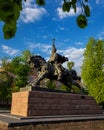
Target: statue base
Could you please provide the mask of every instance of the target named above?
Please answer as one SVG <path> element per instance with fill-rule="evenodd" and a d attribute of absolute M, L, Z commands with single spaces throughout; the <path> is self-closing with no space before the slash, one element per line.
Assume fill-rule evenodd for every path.
<path fill-rule="evenodd" d="M 55 92 L 41 91 L 40 91 L 35 90 L 33 91 L 25 91 L 17 92 L 12 94 L 12 99 L 11 114 L 15 115 L 28 117 L 29 116 L 43 116 L 60 115 L 72 115 L 89 114 L 100 114 L 102 113 L 101 108 L 96 102 L 93 97 L 81 94 L 62 93 Z"/>

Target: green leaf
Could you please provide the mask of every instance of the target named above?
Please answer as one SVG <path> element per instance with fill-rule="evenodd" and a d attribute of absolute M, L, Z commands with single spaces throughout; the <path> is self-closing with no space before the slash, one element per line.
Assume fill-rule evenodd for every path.
<path fill-rule="evenodd" d="M 62 9 L 64 12 L 67 11 L 66 8 L 66 2 L 64 2 L 62 6 Z"/>
<path fill-rule="evenodd" d="M 7 6 L 6 6 L 0 9 L 0 20 L 4 21 L 5 23 L 6 21 L 8 16 L 13 14 L 13 9 L 11 5 Z"/>
<path fill-rule="evenodd" d="M 65 11 L 69 12 L 71 7 L 71 2 L 64 2 L 62 8 L 65 13 Z"/>
<path fill-rule="evenodd" d="M 45 0 L 36 0 L 36 5 L 37 3 L 40 7 L 41 6 L 45 5 Z"/>
<path fill-rule="evenodd" d="M 85 13 L 88 18 L 90 15 L 90 9 L 88 5 L 84 7 Z"/>
<path fill-rule="evenodd" d="M 3 27 L 4 37 L 5 39 L 9 39 L 15 36 L 16 30 L 16 23 L 12 24 L 8 23 L 10 24 L 6 23 Z"/>
<path fill-rule="evenodd" d="M 67 12 L 69 12 L 71 7 L 71 2 L 66 2 L 66 8 Z"/>
<path fill-rule="evenodd" d="M 10 3 L 4 6 L 5 7 L 0 8 L 0 20 L 1 20 L 5 23 L 3 27 L 4 37 L 5 39 L 9 39 L 15 36 L 16 30 L 16 22 L 20 15 L 20 12 L 22 8 L 22 2 L 23 1 L 19 0 L 19 4 L 18 1 L 15 1 L 11 0 L 8 2 Z"/>
<path fill-rule="evenodd" d="M 12 6 L 14 7 L 14 12 L 15 20 L 17 20 L 18 19 L 20 15 L 20 11 L 22 10 L 22 5 L 18 5 L 18 4 L 14 2 Z"/>
<path fill-rule="evenodd" d="M 80 28 L 85 28 L 87 25 L 87 20 L 85 16 L 81 14 L 81 15 L 78 16 L 76 20 L 77 23 Z"/>
<path fill-rule="evenodd" d="M 88 0 L 85 0 L 85 2 L 88 2 Z"/>
<path fill-rule="evenodd" d="M 72 0 L 72 5 L 75 4 L 76 4 L 77 0 Z"/>
<path fill-rule="evenodd" d="M 76 13 L 76 4 L 75 4 L 71 6 L 73 7 L 74 10 L 74 13 Z"/>

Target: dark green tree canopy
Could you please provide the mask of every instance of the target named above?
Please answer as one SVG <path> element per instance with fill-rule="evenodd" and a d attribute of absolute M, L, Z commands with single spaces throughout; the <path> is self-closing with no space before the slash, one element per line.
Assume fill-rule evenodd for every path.
<path fill-rule="evenodd" d="M 22 6 L 23 1 L 27 2 L 25 1 L 27 0 L 0 0 L 0 21 L 3 21 L 4 22 L 3 29 L 4 37 L 5 39 L 9 39 L 15 36 L 15 35 L 17 28 L 17 20 L 18 20 L 20 15 L 20 11 L 22 11 L 23 5 Z M 77 12 L 77 6 L 79 6 L 80 4 L 81 10 L 82 10 L 80 15 L 78 16 L 76 20 L 77 24 L 80 28 L 85 28 L 87 25 L 87 17 L 91 16 L 90 15 L 90 9 L 88 5 L 88 0 L 63 0 L 62 10 L 65 12 L 70 12 L 70 9 L 73 8 L 75 13 Z M 37 5 L 41 6 L 45 6 L 46 0 L 34 0 L 34 3 L 35 1 Z"/>

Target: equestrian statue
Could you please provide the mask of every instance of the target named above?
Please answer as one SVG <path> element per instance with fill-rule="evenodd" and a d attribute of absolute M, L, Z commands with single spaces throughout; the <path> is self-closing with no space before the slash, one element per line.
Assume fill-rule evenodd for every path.
<path fill-rule="evenodd" d="M 81 87 L 80 85 L 77 81 L 82 79 L 77 75 L 77 74 L 75 70 L 69 70 L 63 67 L 62 64 L 67 61 L 68 61 L 68 58 L 57 53 L 57 50 L 54 43 L 53 41 L 51 55 L 49 60 L 47 61 L 42 57 L 40 55 L 36 55 L 30 56 L 28 61 L 29 65 L 32 64 L 34 68 L 36 68 L 37 69 L 39 73 L 37 77 L 31 82 L 27 85 L 30 86 L 35 87 L 39 87 L 41 81 L 45 78 L 52 80 L 55 80 L 60 82 L 71 89 L 72 89 L 72 85 L 73 85 L 77 86 L 81 91 Z"/>

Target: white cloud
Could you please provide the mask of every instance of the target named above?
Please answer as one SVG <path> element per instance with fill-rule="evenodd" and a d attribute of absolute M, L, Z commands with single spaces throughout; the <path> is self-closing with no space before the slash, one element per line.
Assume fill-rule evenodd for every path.
<path fill-rule="evenodd" d="M 101 32 L 96 36 L 100 39 L 104 39 L 104 31 Z"/>
<path fill-rule="evenodd" d="M 82 54 L 84 50 L 83 48 L 78 49 L 78 48 L 73 47 L 71 48 L 72 47 L 68 48 L 68 49 L 64 51 L 64 55 L 68 56 L 70 58 L 68 59 L 73 59 L 74 60 L 81 57 Z"/>
<path fill-rule="evenodd" d="M 96 4 L 99 5 L 100 5 L 104 6 L 104 1 L 102 0 L 96 0 Z"/>
<path fill-rule="evenodd" d="M 58 25 L 57 30 L 59 29 L 60 30 L 64 30 L 66 29 L 62 26 Z"/>
<path fill-rule="evenodd" d="M 2 44 L 2 51 L 7 54 L 11 56 L 14 56 L 20 53 L 20 50 L 17 50 L 10 47 Z"/>
<path fill-rule="evenodd" d="M 43 35 L 43 39 L 47 39 L 49 37 L 47 35 Z"/>
<path fill-rule="evenodd" d="M 84 48 L 78 48 L 80 49 L 73 47 L 68 48 L 67 50 L 63 51 L 65 53 L 63 53 L 67 58 L 68 56 L 69 61 L 73 61 L 75 63 L 74 67 L 79 74 L 80 72 L 80 68 L 82 64 L 83 58 Z M 64 66 L 67 66 L 65 63 Z"/>
<path fill-rule="evenodd" d="M 76 42 L 76 45 L 83 45 L 83 42 Z"/>
<path fill-rule="evenodd" d="M 58 7 L 57 9 L 57 13 L 60 19 L 64 19 L 65 18 L 74 16 L 80 13 L 81 11 L 82 10 L 78 7 L 77 6 L 77 11 L 78 12 L 74 13 L 74 9 L 71 9 L 70 12 L 63 12 L 62 7 Z"/>
<path fill-rule="evenodd" d="M 60 30 L 64 30 L 64 27 L 60 27 Z"/>
<path fill-rule="evenodd" d="M 44 52 L 48 54 L 50 53 L 51 45 L 44 44 L 40 43 L 34 43 L 30 42 L 29 44 L 28 42 L 28 48 L 31 50 L 37 49 L 41 51 L 42 52 Z"/>
<path fill-rule="evenodd" d="M 96 4 L 99 4 L 100 0 L 96 0 Z"/>
<path fill-rule="evenodd" d="M 56 18 L 54 17 L 51 19 L 54 21 L 56 21 Z"/>
<path fill-rule="evenodd" d="M 22 9 L 20 18 L 23 22 L 27 23 L 32 22 L 34 22 L 41 19 L 43 15 L 47 13 L 46 9 L 41 7 L 42 8 L 38 8 L 35 3 L 35 1 L 31 0 L 27 0 L 27 1 L 23 3 L 23 11 Z"/>

